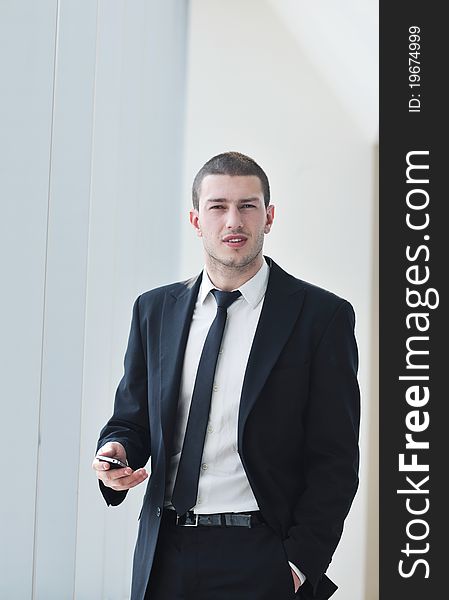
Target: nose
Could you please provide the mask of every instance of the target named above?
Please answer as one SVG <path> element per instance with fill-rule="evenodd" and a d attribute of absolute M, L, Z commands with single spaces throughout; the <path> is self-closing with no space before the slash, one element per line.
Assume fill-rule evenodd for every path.
<path fill-rule="evenodd" d="M 233 230 L 241 228 L 243 224 L 242 221 L 242 217 L 240 212 L 237 206 L 231 205 L 228 210 L 226 216 L 226 227 Z"/>

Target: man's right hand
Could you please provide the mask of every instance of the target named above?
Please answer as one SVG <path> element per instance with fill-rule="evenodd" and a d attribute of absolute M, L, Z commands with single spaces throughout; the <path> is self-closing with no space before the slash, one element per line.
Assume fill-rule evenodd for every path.
<path fill-rule="evenodd" d="M 97 456 L 106 456 L 116 458 L 127 464 L 126 451 L 122 444 L 118 442 L 109 442 L 98 450 L 97 454 L 92 464 L 92 467 L 96 473 L 98 479 L 106 486 L 116 491 L 125 491 L 138 485 L 144 481 L 148 476 L 147 472 L 143 467 L 134 471 L 129 467 L 123 468 L 115 468 L 111 469 L 109 463 L 98 460 Z"/>

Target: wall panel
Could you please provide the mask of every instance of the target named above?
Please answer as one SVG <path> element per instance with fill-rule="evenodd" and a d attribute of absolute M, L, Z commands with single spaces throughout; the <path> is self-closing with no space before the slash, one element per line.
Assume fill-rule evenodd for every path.
<path fill-rule="evenodd" d="M 137 519 L 144 490 L 143 486 L 130 492 L 124 504 L 118 507 L 106 508 L 90 471 L 90 465 L 99 431 L 111 413 L 115 390 L 123 371 L 123 358 L 129 331 L 132 305 L 137 295 L 153 287 L 179 278 L 179 224 L 183 139 L 184 82 L 186 4 L 178 0 L 125 2 L 100 0 L 98 18 L 96 85 L 92 159 L 93 159 L 86 310 L 86 329 L 80 459 L 77 557 L 76 564 L 76 599 L 83 600 L 94 598 L 120 599 L 129 597 L 133 548 L 137 531 Z"/>
<path fill-rule="evenodd" d="M 1 342 L 0 346 L 2 459 L 3 469 L 0 502 L 0 597 L 15 600 L 32 598 L 36 487 L 40 415 L 43 320 L 45 301 L 46 251 L 53 98 L 53 85 L 57 6 L 56 0 L 25 0 L 18 2 L 1 0 L 0 5 L 0 104 L 0 271 L 1 275 L 0 316 Z"/>
<path fill-rule="evenodd" d="M 132 550 L 137 528 L 137 515 L 143 490 L 136 490 L 122 507 L 107 510 L 90 467 L 99 430 L 111 412 L 115 389 L 121 376 L 132 305 L 137 293 L 178 277 L 179 235 L 177 218 L 182 165 L 186 7 L 185 1 L 65 0 L 22 1 L 0 0 L 1 69 L 0 222 L 2 293 L 0 297 L 2 393 L 2 437 L 8 467 L 1 497 L 0 597 L 11 599 L 120 599 L 129 597 Z"/>
<path fill-rule="evenodd" d="M 96 33 L 96 3 L 89 0 L 60 0 L 58 12 L 53 127 L 50 178 L 46 296 L 44 323 L 39 463 L 38 475 L 35 562 L 35 599 L 49 600 L 72 597 L 74 584 L 80 431 L 83 371 L 85 306 L 90 192 Z"/>

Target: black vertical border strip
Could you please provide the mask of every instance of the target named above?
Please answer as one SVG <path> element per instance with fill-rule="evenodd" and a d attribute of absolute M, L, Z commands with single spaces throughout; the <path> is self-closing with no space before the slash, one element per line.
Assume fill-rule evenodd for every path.
<path fill-rule="evenodd" d="M 449 220 L 445 215 L 449 200 L 445 185 L 448 151 L 447 87 L 448 25 L 443 16 L 444 3 L 380 0 L 380 183 L 380 539 L 380 600 L 424 600 L 449 596 L 447 577 L 449 563 L 446 540 L 449 536 L 449 502 L 447 481 L 448 397 L 445 375 L 449 376 L 449 354 L 446 347 L 446 338 L 449 333 L 447 313 L 447 281 L 449 270 Z M 410 87 L 409 57 L 412 27 L 419 27 L 419 86 Z M 423 385 L 429 389 L 429 401 L 418 408 L 407 403 L 406 392 L 412 386 L 418 386 L 420 397 L 424 395 Z M 414 179 L 429 179 L 428 183 L 407 182 L 407 153 L 416 151 L 429 153 L 411 156 L 412 163 L 428 164 L 430 169 L 410 171 Z M 428 471 L 399 471 L 399 454 L 404 454 L 404 462 L 411 465 L 413 453 L 418 463 L 429 467 Z M 407 305 L 406 288 L 419 292 L 424 305 L 413 308 Z M 429 448 L 406 449 L 406 433 L 412 434 L 414 441 L 429 442 Z M 407 368 L 407 339 L 413 349 L 429 353 L 410 356 L 410 361 L 419 368 Z M 429 225 L 421 230 L 412 230 L 406 223 L 407 212 L 415 224 L 423 225 L 428 214 Z M 414 204 L 425 203 L 428 193 L 429 203 L 420 210 L 407 207 L 407 193 L 420 189 L 408 198 Z M 408 278 L 425 278 L 427 266 L 429 277 L 427 282 L 412 284 L 407 279 L 407 270 L 412 267 Z M 429 380 L 398 380 L 403 376 L 428 376 Z M 407 424 L 423 426 L 423 431 L 411 432 Z M 414 490 L 407 477 L 418 487 L 414 492 L 399 494 L 398 490 Z M 423 314 L 420 318 L 409 317 L 409 328 L 406 317 L 413 313 Z M 417 322 L 427 330 L 417 331 Z M 425 304 L 436 304 L 438 297 L 438 307 L 431 308 Z M 428 482 L 419 483 L 428 476 Z"/>

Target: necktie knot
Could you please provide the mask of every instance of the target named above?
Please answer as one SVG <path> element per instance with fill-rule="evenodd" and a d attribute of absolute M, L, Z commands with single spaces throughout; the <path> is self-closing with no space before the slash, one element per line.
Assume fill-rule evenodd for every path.
<path fill-rule="evenodd" d="M 211 291 L 215 298 L 217 303 L 218 308 L 221 308 L 227 310 L 236 299 L 241 296 L 241 292 L 238 290 L 230 292 L 213 289 Z"/>

